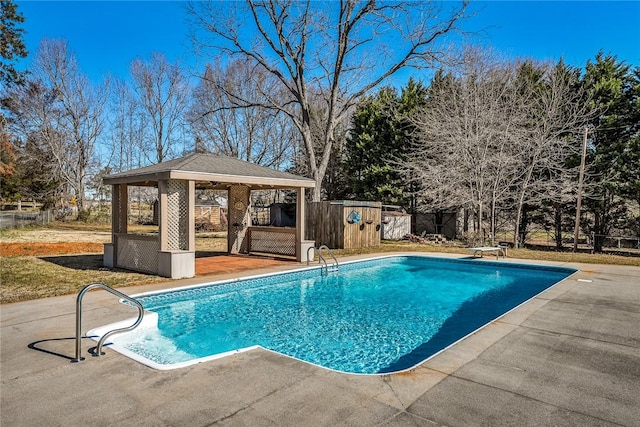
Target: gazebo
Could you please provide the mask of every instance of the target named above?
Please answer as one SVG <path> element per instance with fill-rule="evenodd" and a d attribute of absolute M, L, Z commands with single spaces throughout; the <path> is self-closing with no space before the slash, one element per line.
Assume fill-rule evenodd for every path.
<path fill-rule="evenodd" d="M 104 183 L 112 186 L 112 242 L 104 245 L 104 265 L 155 274 L 172 278 L 186 278 L 195 276 L 195 228 L 194 209 L 196 188 L 228 191 L 228 253 L 247 253 L 256 252 L 295 256 L 296 261 L 305 262 L 308 248 L 314 245 L 314 241 L 305 241 L 305 189 L 315 187 L 314 180 L 264 167 L 234 158 L 196 153 L 185 157 L 105 177 Z M 251 226 L 250 211 L 250 191 L 267 189 L 288 189 L 296 191 L 296 228 L 266 227 Z M 128 186 L 145 186 L 158 188 L 158 235 L 128 234 Z"/>

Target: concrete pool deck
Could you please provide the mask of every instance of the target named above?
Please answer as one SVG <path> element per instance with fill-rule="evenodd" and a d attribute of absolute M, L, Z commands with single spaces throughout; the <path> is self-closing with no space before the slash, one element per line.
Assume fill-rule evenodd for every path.
<path fill-rule="evenodd" d="M 0 368 L 0 424 L 4 426 L 61 425 L 202 426 L 208 425 L 287 426 L 381 425 L 392 426 L 460 425 L 575 425 L 640 425 L 640 267 L 538 262 L 536 264 L 569 266 L 580 271 L 409 372 L 372 376 L 339 374 L 261 349 L 166 372 L 153 370 L 107 348 L 103 357 L 93 358 L 86 352 L 96 342 L 83 339 L 83 363 L 69 363 L 75 352 L 75 295 L 2 305 L 0 309 L 1 329 Z M 87 293 L 84 304 L 83 331 L 135 315 L 135 310 L 118 303 L 117 298 L 103 291 Z M 228 278 L 219 275 L 120 290 L 130 294 Z M 269 268 L 260 272 L 289 270 L 289 266 Z M 460 255 L 428 254 L 452 258 Z M 507 258 L 506 262 L 531 263 Z"/>

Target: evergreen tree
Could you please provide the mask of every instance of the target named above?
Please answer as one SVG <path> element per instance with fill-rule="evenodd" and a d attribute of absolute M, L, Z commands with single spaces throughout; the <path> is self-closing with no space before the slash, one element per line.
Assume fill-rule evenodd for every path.
<path fill-rule="evenodd" d="M 352 198 L 363 200 L 382 200 L 386 203 L 391 203 L 392 193 L 388 186 L 392 169 L 387 160 L 387 154 L 394 150 L 398 145 L 398 135 L 395 128 L 396 123 L 393 119 L 392 112 L 397 110 L 397 92 L 388 86 L 380 90 L 376 95 L 368 98 L 359 104 L 352 119 L 352 129 L 346 145 L 346 163 L 347 177 Z"/>
<path fill-rule="evenodd" d="M 636 67 L 631 77 L 630 86 L 627 96 L 627 102 L 630 110 L 628 116 L 628 135 L 619 160 L 619 165 L 621 177 L 621 192 L 624 197 L 633 200 L 640 208 L 640 67 Z"/>
<path fill-rule="evenodd" d="M 17 9 L 17 4 L 12 0 L 0 0 L 0 81 L 7 85 L 15 83 L 22 83 L 25 73 L 17 71 L 13 63 L 18 58 L 24 58 L 28 55 L 23 39 L 24 29 L 17 25 L 24 23 L 24 17 Z"/>
<path fill-rule="evenodd" d="M 621 182 L 620 189 L 621 195 L 629 201 L 634 203 L 634 207 L 629 210 L 627 221 L 625 226 L 629 231 L 637 236 L 640 236 L 640 67 L 636 67 L 632 75 L 628 102 L 631 108 L 628 124 L 629 128 L 628 132 L 629 134 L 619 160 L 619 165 Z"/>
<path fill-rule="evenodd" d="M 383 88 L 374 96 L 367 98 L 359 104 L 352 119 L 352 127 L 346 143 L 345 156 L 345 167 L 350 192 L 349 196 L 356 199 L 380 201 L 384 204 L 401 205 L 412 211 L 415 204 L 412 197 L 414 183 L 400 171 L 396 164 L 405 160 L 413 140 L 416 136 L 415 126 L 410 119 L 412 112 L 426 104 L 427 91 L 421 82 L 410 79 L 399 95 L 395 89 L 388 87 Z"/>
<path fill-rule="evenodd" d="M 587 169 L 586 182 L 591 189 L 585 200 L 586 211 L 591 214 L 584 228 L 595 235 L 594 248 L 595 252 L 601 252 L 604 240 L 615 227 L 621 225 L 627 211 L 627 207 L 622 197 L 634 191 L 633 177 L 638 175 L 638 154 L 632 148 L 637 147 L 638 129 L 638 83 L 629 66 L 610 54 L 606 55 L 602 51 L 597 54 L 594 62 L 588 61 L 584 78 L 584 83 L 592 98 L 593 105 L 600 113 L 592 123 L 593 128 L 589 153 L 587 157 Z"/>

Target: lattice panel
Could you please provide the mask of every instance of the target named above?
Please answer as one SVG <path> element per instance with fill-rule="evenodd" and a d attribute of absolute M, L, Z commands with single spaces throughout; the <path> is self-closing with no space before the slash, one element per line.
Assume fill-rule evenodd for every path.
<path fill-rule="evenodd" d="M 138 236 L 119 236 L 117 240 L 117 266 L 125 269 L 157 274 L 158 270 L 160 243 L 157 237 Z"/>
<path fill-rule="evenodd" d="M 113 203 L 117 204 L 117 206 L 122 206 L 122 203 L 128 202 L 127 201 L 123 199 L 121 192 L 121 185 L 127 185 L 125 184 L 121 184 L 119 185 L 112 185 L 112 193 Z"/>
<path fill-rule="evenodd" d="M 188 182 L 183 180 L 169 180 L 167 184 L 167 250 L 188 250 L 188 217 L 189 213 L 188 208 Z"/>
<path fill-rule="evenodd" d="M 112 185 L 112 230 L 116 233 L 126 233 L 128 217 L 128 187 L 126 184 Z"/>
<path fill-rule="evenodd" d="M 250 235 L 250 252 L 256 252 L 267 253 L 290 256 L 296 256 L 296 249 L 295 245 L 296 241 L 295 235 L 295 231 L 290 233 L 276 232 L 264 230 L 253 230 L 252 228 Z"/>

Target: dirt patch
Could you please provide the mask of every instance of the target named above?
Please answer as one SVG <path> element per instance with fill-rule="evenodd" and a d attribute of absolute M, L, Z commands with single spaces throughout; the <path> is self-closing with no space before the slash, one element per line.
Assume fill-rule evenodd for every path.
<path fill-rule="evenodd" d="M 103 243 L 87 242 L 70 242 L 50 243 L 28 242 L 14 242 L 8 243 L 2 242 L 0 245 L 0 256 L 6 257 L 29 256 L 46 256 L 59 255 L 82 254 L 96 254 L 103 253 L 104 247 Z"/>

